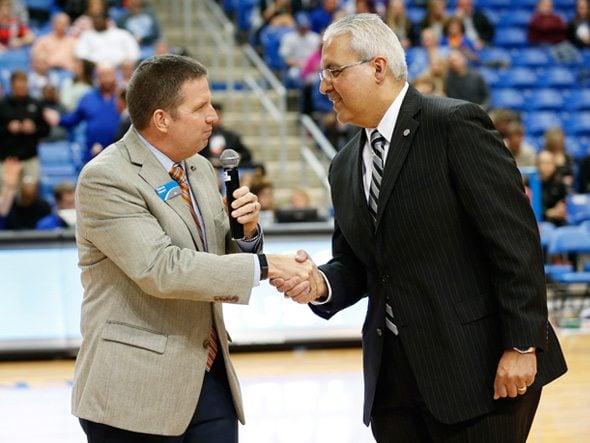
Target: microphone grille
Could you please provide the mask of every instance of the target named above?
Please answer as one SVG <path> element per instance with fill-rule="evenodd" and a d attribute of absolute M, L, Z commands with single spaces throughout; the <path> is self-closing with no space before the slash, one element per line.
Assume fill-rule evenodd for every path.
<path fill-rule="evenodd" d="M 219 158 L 221 164 L 223 168 L 234 168 L 238 166 L 240 161 L 240 156 L 235 150 L 231 149 L 225 149 L 221 154 Z"/>

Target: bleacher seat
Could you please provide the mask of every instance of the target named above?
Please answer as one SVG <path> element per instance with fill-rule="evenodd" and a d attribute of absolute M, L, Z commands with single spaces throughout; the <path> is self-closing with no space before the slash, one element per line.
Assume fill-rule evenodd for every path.
<path fill-rule="evenodd" d="M 532 17 L 534 10 L 527 8 L 520 8 L 518 9 L 510 9 L 501 14 L 501 18 L 500 19 L 503 27 L 521 27 L 526 28 Z"/>
<path fill-rule="evenodd" d="M 512 61 L 510 51 L 504 48 L 492 47 L 485 47 L 480 50 L 479 54 L 479 62 L 481 66 L 488 66 L 492 67 L 496 66 L 503 67 L 507 67 L 511 65 Z"/>
<path fill-rule="evenodd" d="M 543 70 L 543 71 L 539 76 L 539 87 L 556 88 L 569 89 L 577 87 L 577 77 L 574 70 L 564 67 L 558 66 L 554 66 Z"/>
<path fill-rule="evenodd" d="M 564 130 L 568 135 L 577 137 L 582 136 L 590 136 L 590 111 L 583 112 L 572 113 L 570 117 L 567 120 L 564 125 Z"/>
<path fill-rule="evenodd" d="M 523 92 L 519 89 L 509 88 L 503 89 L 493 89 L 491 92 L 491 101 L 490 103 L 492 108 L 505 108 L 520 111 L 527 109 L 528 105 L 528 101 Z"/>
<path fill-rule="evenodd" d="M 547 129 L 554 127 L 562 127 L 562 119 L 560 113 L 552 111 L 536 111 L 532 112 L 527 112 L 523 118 L 524 123 L 527 133 L 531 136 L 541 136 L 545 133 Z"/>
<path fill-rule="evenodd" d="M 516 48 L 523 47 L 527 46 L 528 42 L 526 33 L 525 29 L 517 27 L 506 27 L 502 26 L 497 28 L 494 35 L 494 43 L 496 46 L 508 48 Z"/>
<path fill-rule="evenodd" d="M 527 67 L 514 67 L 502 71 L 500 75 L 499 80 L 496 86 L 508 88 L 532 88 L 537 87 L 539 80 L 535 70 Z"/>
<path fill-rule="evenodd" d="M 572 156 L 576 161 L 579 160 L 588 154 L 588 145 L 584 143 L 582 138 L 566 136 L 565 144 L 566 152 Z"/>
<path fill-rule="evenodd" d="M 406 16 L 412 23 L 417 24 L 421 22 L 424 17 L 426 12 L 425 8 L 408 6 L 406 10 Z"/>
<path fill-rule="evenodd" d="M 583 221 L 590 220 L 590 194 L 575 194 L 571 195 L 568 195 L 566 199 L 566 203 L 568 218 L 568 223 L 571 225 L 577 225 L 583 222 Z"/>
<path fill-rule="evenodd" d="M 71 147 L 69 141 L 57 141 L 51 142 L 43 141 L 39 143 L 37 150 L 41 165 L 61 165 L 66 164 L 68 165 L 73 163 L 73 159 Z"/>
<path fill-rule="evenodd" d="M 549 66 L 552 60 L 550 52 L 544 48 L 528 47 L 511 50 L 511 61 L 513 66 L 540 67 Z"/>
<path fill-rule="evenodd" d="M 500 76 L 499 71 L 496 69 L 483 67 L 478 70 L 483 77 L 485 81 L 490 88 L 501 87 L 499 86 Z"/>
<path fill-rule="evenodd" d="M 590 111 L 590 89 L 580 89 L 570 94 L 566 102 L 566 106 L 568 110 L 573 111 Z"/>
<path fill-rule="evenodd" d="M 543 88 L 545 89 L 537 89 L 532 92 L 527 102 L 528 108 L 534 111 L 548 110 L 555 111 L 561 111 L 564 107 L 567 100 L 567 94 L 555 89 Z"/>

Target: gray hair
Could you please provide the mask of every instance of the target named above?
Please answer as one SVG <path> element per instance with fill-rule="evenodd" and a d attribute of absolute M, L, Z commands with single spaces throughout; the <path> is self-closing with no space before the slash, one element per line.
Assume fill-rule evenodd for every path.
<path fill-rule="evenodd" d="M 388 65 L 396 80 L 407 80 L 407 67 L 404 50 L 399 40 L 396 35 L 388 25 L 384 23 L 380 16 L 376 14 L 364 13 L 360 14 L 354 14 L 345 16 L 329 25 L 325 31 L 323 37 L 323 42 L 325 43 L 334 37 L 347 34 L 350 34 L 350 48 L 358 54 L 361 59 L 371 59 L 378 56 L 383 56 L 387 61 Z"/>

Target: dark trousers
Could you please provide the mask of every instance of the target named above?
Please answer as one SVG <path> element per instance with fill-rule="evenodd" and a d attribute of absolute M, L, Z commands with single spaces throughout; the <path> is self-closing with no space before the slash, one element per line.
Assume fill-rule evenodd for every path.
<path fill-rule="evenodd" d="M 427 409 L 419 392 L 415 378 L 400 339 L 387 331 L 385 339 L 381 369 L 371 419 L 371 426 L 374 437 L 378 443 L 392 443 L 396 442 L 411 443 L 415 442 L 474 443 L 525 443 L 540 399 L 541 389 L 528 391 L 525 395 L 513 399 L 509 398 L 498 400 L 498 408 L 492 412 L 470 420 L 450 425 L 439 422 Z"/>
<path fill-rule="evenodd" d="M 210 371 L 206 373 L 196 409 L 189 425 L 185 433 L 179 436 L 164 436 L 132 432 L 83 419 L 80 420 L 81 425 L 87 436 L 88 443 L 238 443 L 238 422 L 221 353 L 218 354 Z"/>

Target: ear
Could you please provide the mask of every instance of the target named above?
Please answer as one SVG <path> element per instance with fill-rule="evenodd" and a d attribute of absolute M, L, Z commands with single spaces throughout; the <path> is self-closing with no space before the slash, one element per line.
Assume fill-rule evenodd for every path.
<path fill-rule="evenodd" d="M 385 79 L 388 68 L 388 64 L 386 59 L 385 58 L 381 56 L 377 56 L 373 61 L 373 65 L 375 66 L 375 77 L 378 83 L 382 83 Z"/>
<path fill-rule="evenodd" d="M 156 109 L 152 116 L 152 120 L 156 129 L 162 132 L 167 132 L 168 127 L 170 119 L 169 114 L 165 111 L 161 109 Z"/>

